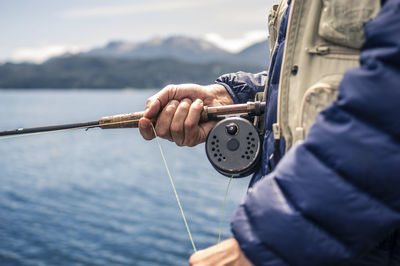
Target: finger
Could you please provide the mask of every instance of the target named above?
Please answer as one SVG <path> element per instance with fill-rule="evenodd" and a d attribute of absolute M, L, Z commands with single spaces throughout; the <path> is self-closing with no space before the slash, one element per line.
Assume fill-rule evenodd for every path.
<path fill-rule="evenodd" d="M 152 97 L 148 99 L 146 103 L 146 109 L 145 107 L 144 117 L 149 118 L 147 119 L 152 119 L 156 118 L 158 114 L 162 108 L 161 102 L 157 99 L 159 98 Z"/>
<path fill-rule="evenodd" d="M 182 146 L 185 138 L 184 123 L 189 111 L 189 110 L 192 103 L 191 99 L 185 98 L 180 103 L 174 115 L 170 128 L 172 139 L 178 146 Z"/>
<path fill-rule="evenodd" d="M 169 140 L 172 141 L 172 138 L 170 130 L 171 125 L 174 115 L 179 104 L 180 103 L 176 100 L 172 100 L 165 106 L 158 117 L 155 129 L 156 129 L 157 135 L 161 137 Z"/>
<path fill-rule="evenodd" d="M 150 140 L 154 138 L 154 133 L 153 129 L 151 125 L 152 122 L 148 119 L 143 117 L 139 121 L 139 125 L 138 125 L 140 133 L 143 137 L 146 140 Z"/>
<path fill-rule="evenodd" d="M 156 94 L 149 99 L 148 100 L 146 104 L 146 109 L 144 115 L 147 118 L 151 119 L 156 118 L 159 113 L 170 101 L 174 99 L 177 90 L 177 86 L 173 85 L 168 85 Z"/>
<path fill-rule="evenodd" d="M 183 144 L 187 146 L 194 146 L 200 143 L 205 140 L 205 137 L 203 141 L 200 137 L 201 135 L 199 131 L 200 129 L 199 125 L 198 125 L 200 120 L 202 109 L 203 111 L 203 102 L 199 99 L 197 99 L 190 107 L 188 114 L 184 123 L 185 135 L 184 143 Z"/>

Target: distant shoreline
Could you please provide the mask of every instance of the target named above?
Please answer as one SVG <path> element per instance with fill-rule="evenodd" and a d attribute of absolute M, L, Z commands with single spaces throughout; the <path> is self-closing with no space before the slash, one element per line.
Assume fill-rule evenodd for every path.
<path fill-rule="evenodd" d="M 69 54 L 49 59 L 41 64 L 27 63 L 9 63 L 0 64 L 0 88 L 16 89 L 21 88 L 31 89 L 44 88 L 54 89 L 58 88 L 69 89 L 82 88 L 89 89 L 154 88 L 160 88 L 169 84 L 194 83 L 205 85 L 213 83 L 222 74 L 241 71 L 255 73 L 267 70 L 269 58 L 268 53 L 269 47 L 266 41 L 255 44 L 237 54 L 228 53 L 212 46 L 202 46 L 200 41 L 187 38 L 179 38 L 168 38 L 155 46 L 151 43 L 138 46 L 133 45 L 129 51 L 125 50 L 127 43 L 113 42 L 104 47 L 84 53 L 73 55 Z"/>

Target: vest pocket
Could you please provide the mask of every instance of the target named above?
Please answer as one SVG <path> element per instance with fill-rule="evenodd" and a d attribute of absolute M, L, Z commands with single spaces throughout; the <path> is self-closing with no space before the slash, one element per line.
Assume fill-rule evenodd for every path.
<path fill-rule="evenodd" d="M 321 37 L 333 43 L 351 48 L 357 49 L 361 48 L 365 40 L 364 24 L 376 16 L 380 9 L 380 0 L 322 0 L 323 5 L 318 32 Z"/>
<path fill-rule="evenodd" d="M 302 100 L 298 124 L 295 135 L 295 141 L 301 140 L 305 139 L 306 135 L 308 134 L 309 130 L 314 123 L 317 116 L 320 112 L 337 99 L 338 91 L 338 87 L 339 83 L 342 78 L 342 75 L 332 75 L 331 77 L 325 78 L 308 89 L 304 95 Z"/>

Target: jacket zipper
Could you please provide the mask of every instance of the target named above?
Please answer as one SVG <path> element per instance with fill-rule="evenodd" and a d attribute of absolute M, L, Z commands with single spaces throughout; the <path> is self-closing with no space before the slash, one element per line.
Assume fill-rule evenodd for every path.
<path fill-rule="evenodd" d="M 282 94 L 282 86 L 284 75 L 283 70 L 284 70 L 287 54 L 287 49 L 290 31 L 292 27 L 291 27 L 295 6 L 296 8 L 296 0 L 292 0 L 290 14 L 289 12 L 289 17 L 287 26 L 285 43 L 284 52 L 282 60 L 281 72 L 278 91 L 277 121 L 273 126 L 273 128 L 274 138 L 275 142 L 281 141 L 280 140 L 282 134 L 280 125 L 281 123 L 281 114 L 280 109 Z"/>
<path fill-rule="evenodd" d="M 270 64 L 268 72 L 268 77 L 265 90 L 265 94 L 266 108 L 265 110 L 268 110 L 269 101 L 270 95 L 270 91 L 269 87 L 271 80 L 272 77 L 271 74 L 272 69 L 271 64 Z M 275 9 L 274 26 L 279 32 L 279 26 L 281 25 L 276 25 L 277 21 L 281 22 L 281 17 L 279 17 L 279 15 L 281 11 L 283 0 L 279 5 L 277 9 L 276 11 Z M 273 48 L 272 54 L 271 55 L 271 59 L 277 56 L 275 54 L 277 51 L 278 32 L 275 37 L 275 42 Z"/>
<path fill-rule="evenodd" d="M 296 0 L 292 0 L 290 8 L 289 16 L 287 24 L 285 43 L 284 52 L 282 59 L 282 64 L 280 72 L 280 76 L 278 92 L 277 121 L 273 126 L 274 147 L 273 158 L 275 162 L 275 167 L 277 166 L 282 156 L 280 148 L 280 140 L 282 135 L 281 128 L 280 123 L 281 125 L 281 114 L 280 109 L 282 94 L 282 84 L 284 76 L 283 70 L 284 70 L 287 54 L 287 49 L 289 41 L 289 37 L 294 11 L 296 7 Z"/>

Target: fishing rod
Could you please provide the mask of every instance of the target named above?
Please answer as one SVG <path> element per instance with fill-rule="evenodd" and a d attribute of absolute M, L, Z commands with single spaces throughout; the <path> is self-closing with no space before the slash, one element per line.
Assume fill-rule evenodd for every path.
<path fill-rule="evenodd" d="M 265 102 L 256 101 L 243 104 L 239 104 L 211 107 L 204 106 L 200 118 L 200 122 L 204 122 L 212 120 L 220 120 L 209 132 L 206 141 L 206 154 L 213 167 L 220 173 L 228 177 L 243 177 L 252 173 L 257 166 L 260 158 L 262 138 L 262 133 L 258 124 L 261 120 L 261 116 L 264 112 L 266 104 Z M 96 121 L 78 123 L 54 125 L 28 128 L 21 128 L 10 130 L 0 131 L 0 140 L 2 139 L 61 131 L 77 129 L 82 129 L 99 128 L 103 129 L 124 128 L 137 128 L 140 120 L 144 115 L 144 111 L 103 117 Z"/>
<path fill-rule="evenodd" d="M 0 136 L 22 135 L 27 134 L 32 134 L 36 133 L 57 131 L 73 129 L 94 128 L 110 129 L 115 128 L 137 128 L 140 119 L 144 116 L 144 111 L 140 112 L 136 112 L 103 117 L 96 121 L 77 123 L 53 125 L 47 126 L 27 128 L 22 128 L 0 131 Z M 249 103 L 212 107 L 205 106 L 201 114 L 200 122 L 205 122 L 211 120 L 215 120 L 222 116 L 241 114 L 256 115 L 263 113 L 265 106 L 265 102 L 247 102 Z"/>

